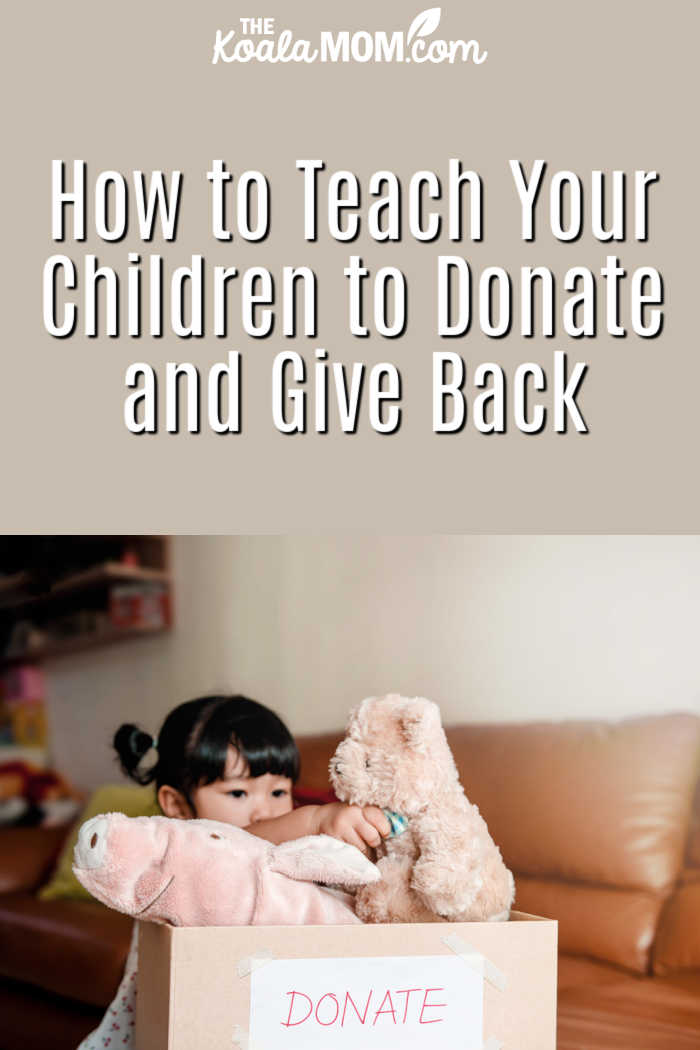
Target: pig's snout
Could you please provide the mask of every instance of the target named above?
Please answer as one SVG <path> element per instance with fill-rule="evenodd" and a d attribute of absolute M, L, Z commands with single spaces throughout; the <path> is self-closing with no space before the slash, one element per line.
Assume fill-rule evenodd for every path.
<path fill-rule="evenodd" d="M 74 858 L 75 866 L 82 869 L 98 869 L 104 864 L 107 848 L 108 819 L 103 816 L 96 816 L 82 825 L 74 851 Z"/>

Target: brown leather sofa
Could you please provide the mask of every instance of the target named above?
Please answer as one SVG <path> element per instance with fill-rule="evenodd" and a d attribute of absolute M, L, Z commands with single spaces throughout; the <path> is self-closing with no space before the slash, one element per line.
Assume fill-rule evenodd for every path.
<path fill-rule="evenodd" d="M 609 724 L 588 722 L 549 724 L 456 726 L 448 733 L 467 793 L 479 806 L 516 877 L 517 908 L 559 919 L 559 1050 L 696 1050 L 700 1045 L 700 790 L 694 799 L 700 754 L 700 720 L 686 714 Z M 129 940 L 130 921 L 94 903 L 38 900 L 34 893 L 49 872 L 64 835 L 59 831 L 18 829 L 0 832 L 0 1050 L 71 1050 L 98 1021 L 118 982 Z M 310 792 L 326 792 L 328 760 L 340 735 L 301 738 L 303 785 Z"/>

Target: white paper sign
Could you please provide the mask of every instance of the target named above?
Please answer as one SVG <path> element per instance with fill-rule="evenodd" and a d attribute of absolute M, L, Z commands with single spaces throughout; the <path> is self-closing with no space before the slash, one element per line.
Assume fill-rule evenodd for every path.
<path fill-rule="evenodd" d="M 251 974 L 250 1047 L 255 1050 L 384 1050 L 482 1050 L 483 1024 L 483 977 L 455 956 L 413 956 L 399 957 L 300 959 L 273 960 Z"/>

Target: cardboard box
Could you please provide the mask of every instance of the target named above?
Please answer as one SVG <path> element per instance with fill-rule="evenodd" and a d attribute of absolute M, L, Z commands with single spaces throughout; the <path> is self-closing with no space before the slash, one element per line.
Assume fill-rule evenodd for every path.
<path fill-rule="evenodd" d="M 143 1050 L 389 1050 L 556 1050 L 557 923 L 515 911 L 507 923 L 371 925 L 367 926 L 180 928 L 145 923 L 140 926 L 137 1044 Z"/>

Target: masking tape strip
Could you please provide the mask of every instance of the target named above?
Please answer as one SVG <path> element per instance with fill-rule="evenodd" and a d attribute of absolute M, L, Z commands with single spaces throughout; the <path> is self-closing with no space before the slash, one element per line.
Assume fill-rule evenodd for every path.
<path fill-rule="evenodd" d="M 507 983 L 506 976 L 486 957 L 456 935 L 449 935 L 442 938 L 443 942 L 468 965 L 477 972 L 494 987 L 504 993 Z"/>
<path fill-rule="evenodd" d="M 237 975 L 242 979 L 274 959 L 273 953 L 268 949 L 264 949 L 249 956 L 241 958 L 237 964 Z"/>
<path fill-rule="evenodd" d="M 483 1044 L 483 1050 L 502 1050 L 503 1045 L 501 1041 L 496 1038 L 492 1036 Z"/>
<path fill-rule="evenodd" d="M 252 1050 L 251 1044 L 248 1031 L 236 1023 L 233 1030 L 233 1043 L 241 1049 L 239 1050 Z"/>

